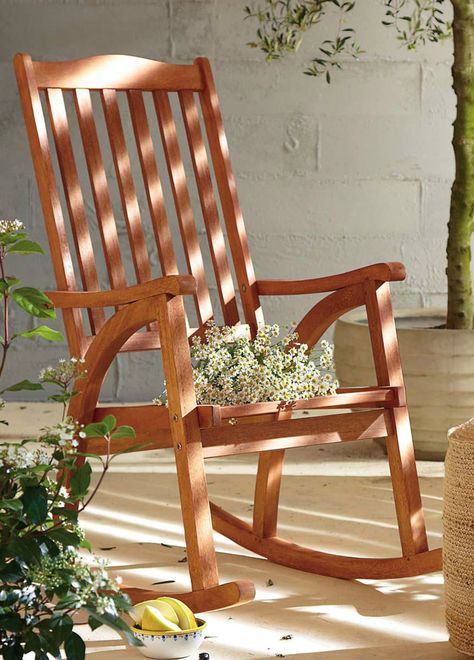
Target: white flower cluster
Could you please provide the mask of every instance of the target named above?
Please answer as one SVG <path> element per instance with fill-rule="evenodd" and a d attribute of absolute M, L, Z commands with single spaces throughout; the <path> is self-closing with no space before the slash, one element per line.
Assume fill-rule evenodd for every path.
<path fill-rule="evenodd" d="M 45 428 L 40 440 L 49 444 L 54 444 L 62 447 L 71 446 L 76 448 L 79 444 L 76 437 L 83 438 L 85 437 L 85 433 L 78 424 L 72 417 L 66 417 L 63 421 L 56 424 L 54 426 Z"/>
<path fill-rule="evenodd" d="M 39 377 L 40 382 L 51 383 L 66 386 L 78 377 L 86 374 L 88 372 L 83 367 L 85 360 L 82 358 L 78 359 L 78 358 L 73 357 L 68 360 L 63 358 L 59 360 L 59 365 L 56 367 L 49 366 L 41 370 Z"/>
<path fill-rule="evenodd" d="M 254 340 L 239 335 L 237 329 L 226 326 L 221 328 L 210 322 L 205 332 L 205 341 L 195 337 L 192 343 L 193 373 L 197 402 L 204 405 L 233 405 L 272 401 L 292 401 L 336 393 L 338 383 L 330 372 L 333 368 L 333 347 L 326 341 L 320 342 L 321 352 L 318 364 L 310 358 L 307 344 L 299 344 L 297 334 L 293 332 L 276 343 L 272 343 L 273 339 L 280 336 L 279 325 L 264 326 L 259 329 Z"/>
<path fill-rule="evenodd" d="M 75 593 L 78 597 L 77 608 L 94 603 L 94 608 L 99 614 L 103 614 L 107 611 L 116 611 L 113 599 L 105 592 L 119 589 L 118 582 L 109 577 L 107 570 L 107 562 L 97 557 L 93 557 L 93 563 L 87 563 L 76 554 L 75 550 L 65 549 L 55 557 L 45 556 L 37 566 L 30 569 L 30 576 L 33 584 L 48 589 L 59 589 L 65 585 L 65 577 L 70 579 Z"/>
<path fill-rule="evenodd" d="M 0 219 L 0 234 L 4 234 L 11 233 L 11 234 L 16 233 L 25 228 L 22 222 L 16 219 Z"/>
<path fill-rule="evenodd" d="M 51 460 L 45 449 L 41 447 L 32 449 L 27 446 L 14 443 L 2 443 L 0 446 L 0 464 L 1 468 L 6 470 L 31 468 L 40 465 L 46 465 Z"/>

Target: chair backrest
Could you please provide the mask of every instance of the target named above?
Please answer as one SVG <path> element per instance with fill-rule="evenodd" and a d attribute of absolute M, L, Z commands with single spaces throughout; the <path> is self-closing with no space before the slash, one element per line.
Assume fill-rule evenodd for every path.
<path fill-rule="evenodd" d="M 84 291 L 98 291 L 105 281 L 105 288 L 119 288 L 135 283 L 127 280 L 125 262 L 131 258 L 136 282 L 152 280 L 152 256 L 157 252 L 162 275 L 178 274 L 179 270 L 173 239 L 180 235 L 187 271 L 196 278 L 195 313 L 198 329 L 214 316 L 209 285 L 188 182 L 197 190 L 223 321 L 232 325 L 240 321 L 235 290 L 239 290 L 245 321 L 253 327 L 261 320 L 254 273 L 230 162 L 220 109 L 209 62 L 200 57 L 191 65 L 175 65 L 130 56 L 107 55 L 62 62 L 33 61 L 29 55 L 19 53 L 15 58 L 15 66 L 58 288 L 62 290 L 77 290 L 79 278 Z M 89 341 L 81 311 L 64 309 L 64 320 L 71 353 L 83 353 Z M 152 325 L 127 344 L 126 350 L 141 350 L 158 346 L 157 333 Z M 94 335 L 106 321 L 103 308 L 89 311 L 90 335 Z M 98 121 L 105 125 L 112 165 L 106 169 Z M 141 186 L 147 201 L 147 218 L 138 202 L 137 183 Z M 116 179 L 120 211 L 112 203 L 111 180 Z M 237 283 L 236 288 L 227 256 L 225 233 L 229 244 Z M 135 145 L 133 154 L 123 119 L 130 121 Z M 97 267 L 98 251 L 104 260 L 106 276 L 102 276 Z M 93 211 L 88 213 L 86 186 L 93 201 Z M 167 170 L 166 187 L 173 201 L 171 205 L 165 202 L 165 174 Z M 76 128 L 82 148 L 75 143 L 72 122 Z M 122 233 L 128 237 L 127 256 L 124 252 Z M 170 227 L 170 217 L 176 220 L 179 232 Z M 157 147 L 166 166 L 158 166 Z M 150 113 L 155 115 L 158 127 L 149 121 Z M 83 163 L 84 176 L 81 181 L 79 156 Z M 69 226 L 64 222 L 65 206 L 69 217 Z M 98 227 L 99 243 L 91 229 Z M 187 153 L 182 157 L 183 134 Z M 220 215 L 224 218 L 226 232 L 221 228 Z"/>

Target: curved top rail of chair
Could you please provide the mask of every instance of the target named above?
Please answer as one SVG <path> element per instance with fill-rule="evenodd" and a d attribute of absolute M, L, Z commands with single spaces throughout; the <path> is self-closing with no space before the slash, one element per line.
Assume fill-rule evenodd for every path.
<path fill-rule="evenodd" d="M 205 88 L 199 64 L 184 65 L 168 63 L 134 56 L 113 54 L 107 55 L 98 55 L 76 60 L 60 61 L 33 61 L 29 54 L 19 53 L 15 57 L 15 66 L 26 65 L 32 66 L 36 83 L 39 89 L 56 88 L 68 90 L 81 88 L 94 90 L 105 89 L 128 90 L 135 89 L 145 91 L 163 90 L 168 91 L 188 90 L 199 91 Z"/>
<path fill-rule="evenodd" d="M 115 290 L 82 292 L 78 291 L 57 291 L 47 292 L 55 307 L 64 309 L 71 308 L 87 308 L 115 306 L 130 303 L 161 294 L 165 294 L 173 296 L 180 295 L 194 295 L 196 288 L 196 281 L 192 275 L 171 275 L 165 277 L 154 279 L 142 284 Z"/>
<path fill-rule="evenodd" d="M 350 285 L 361 283 L 366 280 L 371 280 L 383 282 L 405 280 L 406 272 L 404 265 L 398 262 L 388 262 L 375 264 L 336 275 L 325 277 L 302 280 L 257 280 L 257 295 L 267 296 L 278 295 L 300 295 L 333 291 L 344 288 Z"/>

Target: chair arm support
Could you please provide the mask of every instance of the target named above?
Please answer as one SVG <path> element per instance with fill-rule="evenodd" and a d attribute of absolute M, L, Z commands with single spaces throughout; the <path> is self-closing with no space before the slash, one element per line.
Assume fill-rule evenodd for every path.
<path fill-rule="evenodd" d="M 334 291 L 339 289 L 368 280 L 384 282 L 391 281 L 401 281 L 405 279 L 406 273 L 404 265 L 398 262 L 388 262 L 375 264 L 332 276 L 302 280 L 260 280 L 256 281 L 258 295 L 264 296 L 281 295 L 299 295 Z"/>
<path fill-rule="evenodd" d="M 131 303 L 161 294 L 166 294 L 171 296 L 184 295 L 193 295 L 196 291 L 196 282 L 194 277 L 190 275 L 172 275 L 155 279 L 144 283 L 124 288 L 105 291 L 55 291 L 46 293 L 56 308 L 95 308 L 115 306 Z"/>

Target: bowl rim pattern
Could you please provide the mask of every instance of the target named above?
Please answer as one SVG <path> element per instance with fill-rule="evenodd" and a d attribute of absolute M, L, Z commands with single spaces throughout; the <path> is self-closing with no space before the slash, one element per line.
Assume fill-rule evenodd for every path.
<path fill-rule="evenodd" d="M 178 639 L 183 638 L 187 639 L 190 637 L 195 638 L 203 632 L 207 626 L 207 622 L 202 619 L 195 617 L 198 624 L 197 628 L 182 630 L 178 632 L 172 631 L 157 631 L 143 630 L 134 626 L 130 626 L 135 636 L 151 640 L 154 638 L 165 639 Z"/>

